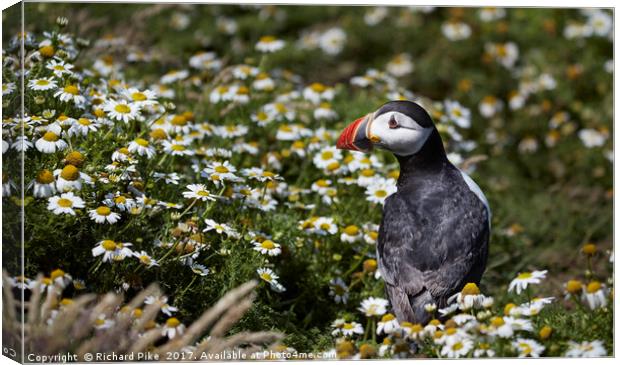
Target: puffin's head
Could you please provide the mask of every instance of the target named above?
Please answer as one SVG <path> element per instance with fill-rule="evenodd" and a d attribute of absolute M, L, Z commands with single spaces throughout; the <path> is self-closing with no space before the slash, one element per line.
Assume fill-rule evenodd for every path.
<path fill-rule="evenodd" d="M 417 153 L 424 145 L 434 129 L 434 124 L 428 113 L 419 105 L 410 101 L 392 101 L 385 104 L 378 110 L 354 121 L 344 129 L 337 142 L 337 148 L 357 151 L 368 152 L 374 147 L 383 148 L 399 156 L 409 156 Z"/>

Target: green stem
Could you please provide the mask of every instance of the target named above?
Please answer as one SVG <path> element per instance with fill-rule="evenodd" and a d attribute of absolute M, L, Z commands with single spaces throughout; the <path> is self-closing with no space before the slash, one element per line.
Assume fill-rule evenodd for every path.
<path fill-rule="evenodd" d="M 183 290 L 180 294 L 180 296 L 183 296 L 186 291 L 190 288 L 195 281 L 198 276 L 196 275 L 194 275 L 194 276 L 190 282 Z"/>

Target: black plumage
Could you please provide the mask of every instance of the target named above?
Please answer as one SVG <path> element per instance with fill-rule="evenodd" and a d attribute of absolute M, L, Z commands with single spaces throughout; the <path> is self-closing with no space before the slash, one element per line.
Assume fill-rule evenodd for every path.
<path fill-rule="evenodd" d="M 479 283 L 486 266 L 490 226 L 488 209 L 478 196 L 471 190 L 460 171 L 448 161 L 440 136 L 431 121 L 432 131 L 421 150 L 410 156 L 397 156 L 401 170 L 397 184 L 398 190 L 385 201 L 378 239 L 377 254 L 380 271 L 385 281 L 387 295 L 398 319 L 415 323 L 427 323 L 431 318 L 424 308 L 425 304 L 434 303 L 439 308 L 446 306 L 448 298 L 459 291 L 469 282 Z M 397 111 L 410 115 L 417 121 L 424 121 L 417 106 L 414 115 L 406 110 Z"/>

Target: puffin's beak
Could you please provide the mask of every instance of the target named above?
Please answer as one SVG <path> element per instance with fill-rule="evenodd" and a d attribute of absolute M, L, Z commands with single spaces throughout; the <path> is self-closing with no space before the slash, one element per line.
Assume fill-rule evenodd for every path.
<path fill-rule="evenodd" d="M 359 118 L 350 124 L 344 129 L 339 138 L 336 145 L 338 149 L 343 149 L 357 151 L 368 152 L 372 150 L 373 144 L 369 137 L 369 128 L 373 118 L 373 114 L 372 113 L 360 118 Z"/>

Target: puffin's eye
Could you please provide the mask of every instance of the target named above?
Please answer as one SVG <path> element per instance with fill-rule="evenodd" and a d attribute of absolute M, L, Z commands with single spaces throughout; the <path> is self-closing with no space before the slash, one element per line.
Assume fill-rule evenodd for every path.
<path fill-rule="evenodd" d="M 388 124 L 389 128 L 394 129 L 399 127 L 399 124 L 397 120 L 396 120 L 394 116 L 392 116 L 389 121 Z"/>

